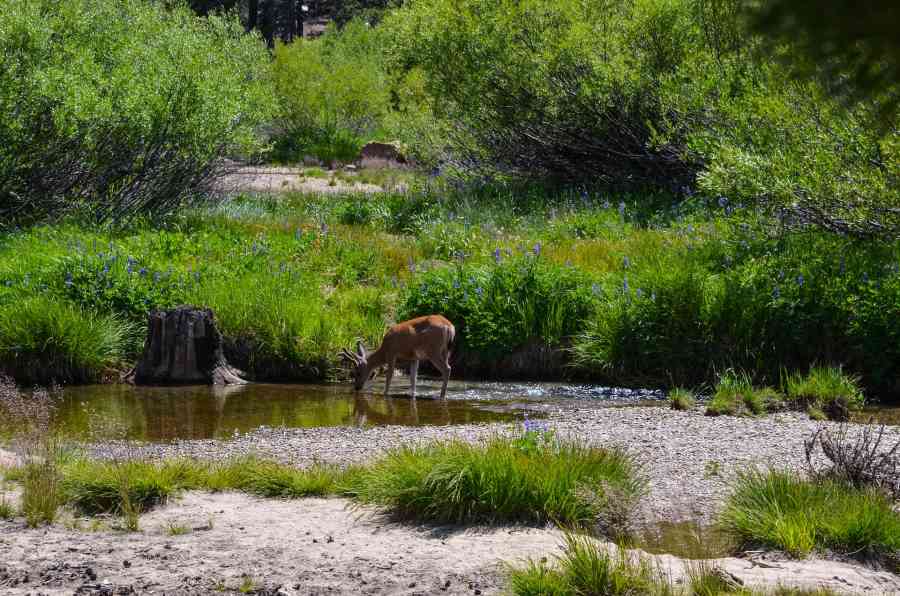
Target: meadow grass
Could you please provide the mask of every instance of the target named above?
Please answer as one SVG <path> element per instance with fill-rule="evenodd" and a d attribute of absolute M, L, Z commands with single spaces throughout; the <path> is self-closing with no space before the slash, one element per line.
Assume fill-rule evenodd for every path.
<path fill-rule="evenodd" d="M 692 409 L 696 400 L 692 391 L 682 388 L 673 388 L 668 395 L 668 399 L 671 409 L 675 410 L 684 411 Z"/>
<path fill-rule="evenodd" d="M 325 380 L 341 372 L 335 350 L 361 338 L 369 345 L 378 342 L 386 326 L 402 317 L 437 311 L 451 315 L 459 330 L 456 354 L 469 374 L 500 373 L 499 356 L 512 354 L 543 378 L 578 377 L 613 385 L 698 386 L 715 380 L 716 371 L 731 368 L 752 372 L 754 383 L 772 384 L 783 370 L 804 370 L 826 356 L 860 375 L 864 386 L 890 389 L 900 361 L 900 332 L 885 313 L 900 299 L 900 245 L 865 246 L 814 232 L 782 234 L 765 218 L 747 210 L 725 216 L 701 198 L 677 205 L 638 195 L 609 195 L 515 185 L 463 187 L 413 178 L 409 191 L 325 196 L 299 193 L 236 196 L 217 206 L 188 210 L 163 222 L 135 222 L 122 229 L 104 229 L 74 220 L 0 234 L 0 321 L 0 364 L 11 370 L 18 339 L 60 337 L 45 330 L 53 317 L 67 319 L 65 357 L 20 367 L 19 382 L 74 377 L 96 378 L 105 368 L 136 357 L 148 309 L 190 303 L 213 307 L 220 319 L 230 360 L 258 380 Z M 46 301 L 23 315 L 19 312 L 31 298 Z M 554 354 L 546 366 L 535 355 Z M 83 355 L 83 363 L 72 361 L 71 350 Z M 98 331 L 80 332 L 93 320 Z M 751 401 L 740 409 L 760 409 Z"/>
<path fill-rule="evenodd" d="M 643 483 L 637 466 L 630 456 L 619 450 L 584 446 L 541 436 L 535 432 L 516 438 L 494 437 L 475 444 L 452 440 L 417 446 L 406 446 L 394 449 L 354 475 L 347 492 L 360 502 L 379 506 L 398 517 L 434 522 L 554 522 L 573 526 L 592 527 L 603 521 L 612 508 L 630 508 L 643 491 Z M 617 528 L 599 528 L 613 533 Z"/>
<path fill-rule="evenodd" d="M 843 554 L 895 557 L 900 553 L 900 515 L 893 510 L 891 501 L 876 491 L 853 488 L 838 482 L 825 480 L 809 481 L 785 472 L 752 470 L 741 474 L 720 516 L 723 528 L 744 543 L 778 549 L 795 556 L 806 556 L 812 552 L 829 550 Z"/>

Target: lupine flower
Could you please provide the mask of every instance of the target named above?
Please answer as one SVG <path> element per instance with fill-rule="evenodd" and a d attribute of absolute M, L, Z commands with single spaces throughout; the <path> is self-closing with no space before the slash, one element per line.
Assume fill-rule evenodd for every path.
<path fill-rule="evenodd" d="M 864 283 L 868 283 L 869 281 L 869 277 L 867 272 L 865 272 L 862 274 L 862 278 Z"/>
<path fill-rule="evenodd" d="M 595 282 L 595 283 L 592 284 L 592 290 L 595 295 L 599 295 L 603 292 L 599 284 Z"/>
<path fill-rule="evenodd" d="M 498 265 L 501 261 L 501 252 L 499 247 L 494 249 L 493 256 L 495 261 Z"/>
<path fill-rule="evenodd" d="M 797 276 L 796 281 L 798 286 L 802 287 L 804 283 L 804 276 L 801 274 Z"/>
<path fill-rule="evenodd" d="M 138 272 L 141 277 L 146 276 L 148 272 L 146 268 L 143 267 L 142 266 Z"/>
<path fill-rule="evenodd" d="M 638 298 L 641 298 L 643 296 L 643 292 L 641 288 L 639 288 L 636 290 L 636 294 Z"/>
<path fill-rule="evenodd" d="M 629 257 L 625 256 L 623 259 L 623 266 L 626 270 L 627 269 L 629 268 L 631 263 Z"/>
<path fill-rule="evenodd" d="M 453 282 L 453 288 L 455 289 L 459 289 L 461 285 L 458 279 L 455 279 Z"/>
<path fill-rule="evenodd" d="M 628 294 L 629 290 L 629 285 L 627 276 L 624 276 L 623 281 L 623 292 Z"/>
<path fill-rule="evenodd" d="M 74 284 L 73 279 L 71 272 L 68 272 L 66 276 L 65 283 L 67 286 L 71 286 Z"/>
<path fill-rule="evenodd" d="M 533 246 L 533 251 L 536 256 L 540 256 L 542 247 L 540 242 L 538 242 Z"/>
<path fill-rule="evenodd" d="M 780 290 L 778 286 L 776 285 L 773 290 L 772 294 L 774 299 L 776 299 L 776 300 L 780 298 Z"/>
<path fill-rule="evenodd" d="M 626 207 L 624 201 L 621 201 L 618 206 L 618 210 L 621 217 L 625 215 L 625 209 Z"/>
<path fill-rule="evenodd" d="M 475 291 L 476 291 L 476 293 L 480 298 L 483 294 L 483 289 L 479 286 L 478 286 Z"/>
<path fill-rule="evenodd" d="M 155 272 L 153 276 L 154 282 L 158 282 L 161 280 L 161 276 L 159 272 Z"/>
<path fill-rule="evenodd" d="M 728 203 L 727 197 L 721 196 L 718 199 L 718 204 L 719 206 L 724 208 Z"/>
<path fill-rule="evenodd" d="M 605 200 L 602 205 L 603 208 L 605 209 L 609 209 L 611 206 L 609 200 Z"/>
<path fill-rule="evenodd" d="M 783 280 L 785 276 L 784 270 L 780 270 L 778 276 L 779 281 Z"/>
<path fill-rule="evenodd" d="M 416 267 L 415 263 L 411 256 L 408 259 L 408 270 L 411 272 L 415 272 L 416 268 Z"/>

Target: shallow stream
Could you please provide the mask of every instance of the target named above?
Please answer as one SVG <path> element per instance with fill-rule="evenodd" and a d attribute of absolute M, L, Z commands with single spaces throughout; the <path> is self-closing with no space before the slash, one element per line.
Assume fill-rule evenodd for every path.
<path fill-rule="evenodd" d="M 318 385 L 258 384 L 221 388 L 201 386 L 183 387 L 135 387 L 127 385 L 99 385 L 70 387 L 63 390 L 54 418 L 54 426 L 67 435 L 89 440 L 132 439 L 154 442 L 165 442 L 182 439 L 224 438 L 265 426 L 281 426 L 297 428 L 330 426 L 449 425 L 523 420 L 526 416 L 540 417 L 550 410 L 589 403 L 601 406 L 637 404 L 658 404 L 665 396 L 660 392 L 553 384 L 525 384 L 451 381 L 446 401 L 438 399 L 439 383 L 425 379 L 420 380 L 417 399 L 411 399 L 405 377 L 394 383 L 390 398 L 383 397 L 380 384 L 371 386 L 368 391 L 356 393 L 347 385 Z"/>

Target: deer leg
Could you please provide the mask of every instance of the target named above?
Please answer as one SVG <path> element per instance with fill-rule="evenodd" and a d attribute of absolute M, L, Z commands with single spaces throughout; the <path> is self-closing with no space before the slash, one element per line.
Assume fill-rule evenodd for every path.
<path fill-rule="evenodd" d="M 419 362 L 416 358 L 411 362 L 409 375 L 410 375 L 411 390 L 411 394 L 412 398 L 416 398 L 417 371 L 418 371 Z"/>
<path fill-rule="evenodd" d="M 396 360 L 395 359 L 389 361 L 387 365 L 386 377 L 385 386 L 385 397 L 387 397 L 389 393 L 390 387 L 391 382 L 394 371 Z"/>
<path fill-rule="evenodd" d="M 440 398 L 445 400 L 447 386 L 451 369 L 447 360 L 449 359 L 445 356 L 444 358 L 431 358 L 430 360 L 437 370 L 441 371 L 442 377 L 442 386 Z"/>

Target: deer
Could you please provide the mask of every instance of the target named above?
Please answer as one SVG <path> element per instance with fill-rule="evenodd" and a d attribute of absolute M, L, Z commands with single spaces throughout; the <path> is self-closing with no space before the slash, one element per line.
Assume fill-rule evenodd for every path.
<path fill-rule="evenodd" d="M 372 352 L 368 352 L 361 341 L 357 342 L 356 353 L 343 348 L 339 355 L 354 365 L 354 387 L 356 391 L 362 390 L 367 382 L 374 377 L 379 366 L 387 365 L 384 396 L 388 396 L 395 367 L 398 361 L 410 361 L 411 394 L 415 399 L 418 367 L 420 360 L 429 360 L 441 374 L 443 383 L 440 398 L 445 399 L 447 386 L 451 369 L 449 362 L 450 347 L 455 337 L 455 329 L 452 323 L 441 315 L 428 315 L 401 322 L 389 327 L 379 347 Z"/>

